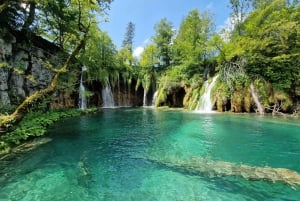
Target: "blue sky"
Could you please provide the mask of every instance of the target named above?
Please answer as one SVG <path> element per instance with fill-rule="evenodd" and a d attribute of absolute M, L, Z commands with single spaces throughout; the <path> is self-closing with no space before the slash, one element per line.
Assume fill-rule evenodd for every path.
<path fill-rule="evenodd" d="M 131 20 L 135 25 L 134 49 L 143 47 L 148 40 L 154 35 L 154 25 L 160 21 L 161 19 L 165 17 L 172 22 L 175 29 L 177 30 L 182 20 L 188 13 L 190 11 L 196 8 L 201 11 L 209 10 L 213 15 L 215 24 L 217 28 L 225 24 L 230 12 L 228 5 L 229 5 L 229 0 L 114 0 L 108 13 L 109 22 L 103 22 L 99 25 L 102 30 L 107 31 L 109 35 L 117 46 L 117 48 L 120 48 L 125 35 L 127 25 Z"/>

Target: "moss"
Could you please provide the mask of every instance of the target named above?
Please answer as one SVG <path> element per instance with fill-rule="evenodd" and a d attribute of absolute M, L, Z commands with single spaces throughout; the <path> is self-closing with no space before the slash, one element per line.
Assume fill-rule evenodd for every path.
<path fill-rule="evenodd" d="M 230 90 L 228 85 L 224 82 L 223 82 L 219 79 L 218 79 L 215 86 L 212 90 L 212 93 L 216 101 L 217 111 L 220 112 L 225 111 L 227 110 L 226 106 L 230 97 Z"/>
<path fill-rule="evenodd" d="M 259 96 L 259 98 L 262 104 L 265 106 L 269 105 L 270 99 L 273 95 L 272 94 L 272 87 L 270 83 L 266 81 L 261 78 L 254 80 L 254 85 L 257 90 L 257 92 Z M 273 102 L 273 100 L 270 101 Z"/>
<path fill-rule="evenodd" d="M 244 107 L 245 111 L 249 113 L 251 111 L 252 99 L 251 95 L 248 93 L 244 98 Z"/>
<path fill-rule="evenodd" d="M 287 112 L 292 106 L 292 101 L 288 94 L 280 90 L 276 90 L 274 93 L 274 98 L 275 102 L 274 103 L 282 107 L 280 108 L 285 112 Z"/>
<path fill-rule="evenodd" d="M 158 90 L 158 94 L 155 102 L 155 107 L 158 107 L 162 105 L 166 102 L 167 98 L 167 90 L 165 88 L 161 88 Z"/>
<path fill-rule="evenodd" d="M 199 95 L 200 93 L 200 89 L 198 88 L 191 90 L 189 96 L 186 101 L 186 108 L 190 110 L 195 110 L 197 108 L 199 101 L 199 100 L 201 96 Z"/>
<path fill-rule="evenodd" d="M 243 94 L 241 90 L 237 90 L 233 92 L 231 99 L 231 110 L 232 112 L 236 112 L 239 113 L 243 111 Z"/>
<path fill-rule="evenodd" d="M 224 111 L 223 107 L 224 109 L 223 104 L 223 102 L 222 98 L 217 98 L 216 103 L 217 107 L 217 111 L 219 112 L 223 112 Z"/>

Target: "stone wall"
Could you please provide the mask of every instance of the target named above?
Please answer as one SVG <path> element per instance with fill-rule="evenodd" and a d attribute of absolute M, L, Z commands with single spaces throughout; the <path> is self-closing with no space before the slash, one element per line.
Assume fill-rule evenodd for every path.
<path fill-rule="evenodd" d="M 0 106 L 15 105 L 19 104 L 28 96 L 35 92 L 48 86 L 51 80 L 54 75 L 53 71 L 49 69 L 49 63 L 51 63 L 53 67 L 59 67 L 61 62 L 58 59 L 57 55 L 61 52 L 58 47 L 46 40 L 40 37 L 32 35 L 29 37 L 23 33 L 19 32 L 13 32 L 1 27 L 0 32 L 0 99 Z"/>

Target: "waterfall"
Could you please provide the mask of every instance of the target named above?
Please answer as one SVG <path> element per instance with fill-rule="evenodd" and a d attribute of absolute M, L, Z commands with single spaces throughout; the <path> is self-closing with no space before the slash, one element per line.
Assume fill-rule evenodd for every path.
<path fill-rule="evenodd" d="M 130 107 L 131 105 L 131 82 L 128 82 L 128 91 L 127 95 L 128 93 L 127 98 L 127 102 L 126 106 Z"/>
<path fill-rule="evenodd" d="M 105 86 L 103 87 L 102 92 L 103 106 L 101 107 L 106 108 L 113 108 L 115 106 L 114 103 L 113 95 L 109 81 L 107 79 L 107 82 Z"/>
<path fill-rule="evenodd" d="M 155 106 L 155 102 L 158 95 L 158 91 L 154 91 L 156 92 L 153 94 L 152 102 L 152 106 Z"/>
<path fill-rule="evenodd" d="M 255 88 L 252 82 L 250 86 L 251 90 L 251 93 L 255 103 L 257 107 L 257 109 L 259 113 L 260 114 L 264 114 L 264 110 L 261 103 L 260 102 Z"/>
<path fill-rule="evenodd" d="M 208 80 L 205 81 L 203 86 L 205 87 L 205 91 L 203 95 L 201 96 L 200 101 L 198 105 L 197 111 L 207 113 L 212 112 L 213 104 L 213 102 L 211 100 L 211 92 L 213 88 L 218 77 L 218 75 L 214 77 L 211 83 L 208 82 Z"/>
<path fill-rule="evenodd" d="M 79 94 L 79 108 L 82 109 L 82 110 L 87 108 L 87 101 L 85 88 L 83 84 L 83 75 L 85 70 L 86 72 L 86 66 L 82 66 L 81 79 L 80 78 Z"/>
<path fill-rule="evenodd" d="M 118 87 L 118 93 L 117 98 L 118 96 L 117 104 L 116 105 L 120 106 L 122 101 L 121 98 L 121 91 L 120 80 L 120 76 L 119 72 L 117 77 Z"/>
<path fill-rule="evenodd" d="M 147 91 L 148 90 L 144 89 L 143 102 L 143 106 L 147 106 Z"/>

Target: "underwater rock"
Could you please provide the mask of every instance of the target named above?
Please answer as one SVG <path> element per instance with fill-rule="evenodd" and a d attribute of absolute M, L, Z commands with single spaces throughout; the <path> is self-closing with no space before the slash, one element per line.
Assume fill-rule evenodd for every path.
<path fill-rule="evenodd" d="M 211 177 L 232 176 L 238 176 L 248 180 L 263 180 L 273 182 L 282 182 L 287 184 L 293 187 L 300 185 L 300 175 L 298 172 L 285 168 L 260 167 L 251 166 L 245 165 L 237 165 L 237 164 L 224 161 L 216 161 L 205 158 L 199 157 L 198 158 L 188 159 L 177 159 L 167 158 L 159 160 L 157 159 L 147 159 L 150 161 L 157 164 L 186 171 L 191 172 L 195 174 L 207 174 Z"/>
<path fill-rule="evenodd" d="M 81 159 L 77 164 L 78 170 L 77 180 L 79 185 L 89 188 L 95 181 L 93 177 L 93 175 L 90 170 L 89 165 L 87 161 L 87 157 L 84 153 L 84 155 Z"/>
<path fill-rule="evenodd" d="M 78 167 L 81 175 L 86 176 L 90 174 L 88 170 L 86 165 L 85 165 L 83 161 L 79 161 L 78 163 Z"/>

